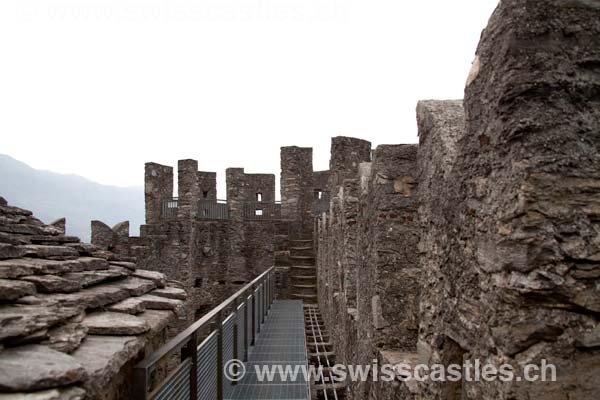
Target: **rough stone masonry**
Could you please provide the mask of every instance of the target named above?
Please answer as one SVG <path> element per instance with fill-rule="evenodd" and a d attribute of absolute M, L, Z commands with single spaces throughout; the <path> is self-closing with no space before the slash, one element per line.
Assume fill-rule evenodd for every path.
<path fill-rule="evenodd" d="M 331 331 L 335 350 L 346 361 L 364 361 L 374 356 L 383 362 L 460 364 L 466 359 L 478 359 L 496 366 L 508 362 L 519 375 L 526 363 L 539 364 L 543 358 L 557 366 L 557 382 L 404 382 L 347 384 L 346 397 L 356 399 L 593 399 L 598 397 L 600 370 L 600 228 L 599 223 L 600 179 L 600 3 L 596 1 L 560 1 L 502 0 L 483 34 L 467 84 L 464 103 L 460 101 L 423 101 L 418 104 L 419 145 L 411 165 L 397 158 L 399 149 L 378 147 L 371 163 L 362 163 L 357 174 L 347 176 L 359 182 L 361 191 L 357 221 L 344 218 L 344 188 L 332 202 L 330 215 L 323 216 L 319 225 L 319 302 Z M 357 310 L 352 306 L 348 288 L 344 287 L 345 263 L 339 261 L 349 254 L 360 254 L 355 267 Z M 341 239 L 345 232 L 357 229 L 355 249 L 348 249 L 348 242 Z"/>
<path fill-rule="evenodd" d="M 139 238 L 129 236 L 126 221 L 111 228 L 99 221 L 92 221 L 92 246 L 64 234 L 65 220 L 47 226 L 24 210 L 0 203 L 0 398 L 129 398 L 131 365 L 146 351 L 153 350 L 189 322 L 197 319 L 263 270 L 277 265 L 278 296 L 294 296 L 294 287 L 304 288 L 300 298 L 318 300 L 336 361 L 347 364 L 396 363 L 457 364 L 476 359 L 493 365 L 510 364 L 519 376 L 525 364 L 539 364 L 543 358 L 558 367 L 556 382 L 498 381 L 416 382 L 397 374 L 392 381 L 347 382 L 342 388 L 346 399 L 527 400 L 598 399 L 600 383 L 600 69 L 600 2 L 596 0 L 501 0 L 482 36 L 467 82 L 464 100 L 420 101 L 417 106 L 419 144 L 378 145 L 374 151 L 366 140 L 346 137 L 332 138 L 330 171 L 312 171 L 312 148 L 288 147 L 281 148 L 281 204 L 275 203 L 275 177 L 271 174 L 247 174 L 242 167 L 227 169 L 227 202 L 216 200 L 216 173 L 199 171 L 195 159 L 178 162 L 178 198 L 173 197 L 173 168 L 149 162 L 145 168 L 146 221 Z M 19 374 L 17 366 L 26 366 L 28 374 Z"/>

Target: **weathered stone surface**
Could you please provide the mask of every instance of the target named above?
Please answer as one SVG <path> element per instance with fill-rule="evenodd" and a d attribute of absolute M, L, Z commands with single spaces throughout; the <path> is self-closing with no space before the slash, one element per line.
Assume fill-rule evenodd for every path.
<path fill-rule="evenodd" d="M 111 305 L 106 309 L 109 311 L 125 313 L 132 314 L 138 314 L 144 312 L 146 309 L 145 304 L 143 300 L 137 297 L 132 297 Z"/>
<path fill-rule="evenodd" d="M 79 244 L 80 239 L 74 236 L 56 235 L 33 235 L 28 238 L 32 243 L 37 244 L 63 244 L 68 245 L 75 244 Z M 79 249 L 73 246 L 68 246 L 77 250 Z"/>
<path fill-rule="evenodd" d="M 157 289 L 151 292 L 152 295 L 173 299 L 184 300 L 186 300 L 186 294 L 185 290 L 178 288 L 170 287 L 166 287 L 161 289 Z"/>
<path fill-rule="evenodd" d="M 600 347 L 600 324 L 599 324 L 589 331 L 582 333 L 581 338 L 576 339 L 575 344 L 576 347 L 587 348 L 595 348 Z"/>
<path fill-rule="evenodd" d="M 34 244 L 24 245 L 20 246 L 20 248 L 24 253 L 25 256 L 31 257 L 48 258 L 53 257 L 69 259 L 68 258 L 76 257 L 79 255 L 77 251 L 71 247 L 63 246 L 40 245 Z"/>
<path fill-rule="evenodd" d="M 131 296 L 139 296 L 149 292 L 156 288 L 156 284 L 151 280 L 137 278 L 134 273 L 134 275 L 113 283 L 117 287 L 119 287 L 127 290 Z"/>
<path fill-rule="evenodd" d="M 96 313 L 90 314 L 84 318 L 82 324 L 88 328 L 90 334 L 101 335 L 138 335 L 146 332 L 151 328 L 144 320 L 129 314 L 117 312 L 98 312 Z"/>
<path fill-rule="evenodd" d="M 108 261 L 102 258 L 92 257 L 82 257 L 77 260 L 81 265 L 82 263 L 83 270 L 89 271 L 104 270 L 109 269 L 109 265 Z"/>
<path fill-rule="evenodd" d="M 83 256 L 93 256 L 93 253 L 100 250 L 97 247 L 91 244 L 78 242 L 79 243 L 67 243 L 65 244 L 66 246 L 71 247 L 75 249 Z M 102 258 L 104 257 L 99 257 Z"/>
<path fill-rule="evenodd" d="M 91 220 L 91 243 L 99 248 L 103 250 L 110 250 L 114 242 L 114 238 L 115 234 L 110 227 L 101 221 L 95 220 Z"/>
<path fill-rule="evenodd" d="M 58 230 L 59 230 L 60 233 L 64 235 L 66 232 L 66 218 L 62 217 L 64 218 L 60 218 L 50 223 L 49 225 L 52 226 Z"/>
<path fill-rule="evenodd" d="M 147 309 L 162 310 L 172 310 L 179 314 L 183 311 L 183 301 L 179 300 L 146 294 L 137 298 L 142 301 Z"/>
<path fill-rule="evenodd" d="M 12 244 L 2 243 L 0 243 L 0 259 L 4 259 L 17 258 L 24 256 L 27 252 L 20 246 L 16 246 Z"/>
<path fill-rule="evenodd" d="M 99 398 L 101 393 L 105 393 L 106 389 L 112 386 L 112 382 L 117 375 L 121 373 L 121 368 L 131 360 L 138 356 L 140 352 L 144 347 L 145 342 L 141 337 L 131 336 L 103 336 L 89 335 L 82 344 L 72 355 L 86 370 L 88 377 L 84 386 L 87 391 L 90 398 Z"/>
<path fill-rule="evenodd" d="M 21 258 L 17 259 L 0 260 L 0 278 L 17 278 L 21 276 L 39 274 L 57 274 L 69 272 L 74 272 L 83 270 L 83 266 L 75 260 L 59 261 L 31 258 Z"/>
<path fill-rule="evenodd" d="M 155 163 L 145 163 L 145 208 L 146 212 L 145 219 L 147 224 L 154 224 L 160 222 L 163 205 L 165 201 L 170 200 L 173 196 L 173 189 L 174 181 L 173 168 Z"/>
<path fill-rule="evenodd" d="M 284 218 L 294 221 L 292 229 L 302 236 L 312 230 L 311 217 L 312 219 L 313 189 L 313 149 L 294 146 L 282 147 L 280 151 L 281 167 L 281 213 Z M 322 191 L 327 188 L 321 187 Z"/>
<path fill-rule="evenodd" d="M 150 280 L 154 282 L 158 288 L 164 288 L 166 283 L 166 276 L 159 272 L 140 269 L 136 269 L 132 275 L 141 278 Z"/>
<path fill-rule="evenodd" d="M 28 236 L 16 235 L 3 232 L 0 232 L 0 243 L 4 243 L 16 245 L 27 244 L 31 243 L 29 237 L 31 236 Z"/>
<path fill-rule="evenodd" d="M 36 344 L 46 339 L 48 333 L 48 329 L 43 329 L 36 331 L 29 335 L 25 336 L 7 339 L 2 343 L 6 347 L 13 347 L 25 345 L 30 344 Z"/>
<path fill-rule="evenodd" d="M 32 276 L 27 276 L 21 277 L 21 279 L 35 284 L 37 291 L 41 293 L 70 293 L 79 291 L 82 287 L 78 281 L 66 279 L 55 275 L 34 275 Z"/>
<path fill-rule="evenodd" d="M 111 266 L 108 270 L 86 271 L 73 273 L 69 273 L 62 275 L 63 278 L 76 281 L 80 283 L 82 287 L 86 287 L 93 286 L 106 281 L 121 279 L 129 276 L 129 272 L 124 268 Z"/>
<path fill-rule="evenodd" d="M 127 289 L 111 283 L 106 283 L 84 289 L 78 292 L 67 294 L 52 294 L 32 296 L 21 298 L 19 302 L 25 304 L 38 304 L 45 305 L 54 304 L 64 306 L 78 306 L 91 309 L 105 306 L 109 304 L 115 303 L 129 297 L 130 295 Z"/>
<path fill-rule="evenodd" d="M 0 390 L 12 392 L 32 391 L 65 386 L 82 381 L 85 377 L 85 371 L 82 367 L 73 357 L 41 345 L 30 345 L 7 349 L 1 351 L 0 364 Z"/>
<path fill-rule="evenodd" d="M 82 310 L 82 305 L 77 305 L 70 307 L 64 307 L 56 305 L 49 306 L 29 305 L 0 305 L 0 337 L 0 341 L 10 338 L 26 336 L 40 330 L 48 328 L 79 314 Z"/>
<path fill-rule="evenodd" d="M 176 316 L 172 311 L 164 310 L 146 310 L 137 316 L 147 322 L 150 327 L 150 331 L 155 333 L 160 332 L 164 329 L 171 325 L 175 322 Z"/>
<path fill-rule="evenodd" d="M 84 324 L 72 322 L 49 330 L 47 335 L 48 338 L 40 344 L 46 345 L 55 350 L 65 353 L 71 353 L 78 348 L 85 338 L 88 332 L 88 328 Z"/>
<path fill-rule="evenodd" d="M 18 280 L 12 280 L 0 279 L 0 301 L 11 301 L 16 300 L 22 297 L 36 293 L 36 289 L 34 284 L 29 282 Z"/>
<path fill-rule="evenodd" d="M 135 271 L 136 269 L 136 264 L 132 262 L 120 261 L 111 261 L 111 265 L 126 268 L 132 271 Z"/>
<path fill-rule="evenodd" d="M 86 397 L 86 392 L 84 389 L 77 387 L 72 387 L 68 388 L 52 389 L 28 393 L 18 393 L 4 394 L 0 393 L 0 400 L 84 400 Z"/>

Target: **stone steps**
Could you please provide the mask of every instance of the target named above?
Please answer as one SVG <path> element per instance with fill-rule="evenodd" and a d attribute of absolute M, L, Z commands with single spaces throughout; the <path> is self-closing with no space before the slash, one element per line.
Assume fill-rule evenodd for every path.
<path fill-rule="evenodd" d="M 291 279 L 294 280 L 315 280 L 316 282 L 316 275 L 308 275 L 304 276 L 300 275 L 294 275 L 296 276 L 291 276 Z"/>
<path fill-rule="evenodd" d="M 294 288 L 299 289 L 316 289 L 316 285 L 312 285 L 298 284 L 296 284 L 291 286 Z"/>
<path fill-rule="evenodd" d="M 309 271 L 309 270 L 311 271 L 316 270 L 316 266 L 312 265 L 291 265 L 290 268 L 302 270 Z"/>
<path fill-rule="evenodd" d="M 305 300 L 316 301 L 317 299 L 317 295 L 315 294 L 308 294 L 292 293 L 291 297 L 298 299 Z"/>
<path fill-rule="evenodd" d="M 290 255 L 289 258 L 293 260 L 314 260 L 316 256 L 312 255 Z"/>

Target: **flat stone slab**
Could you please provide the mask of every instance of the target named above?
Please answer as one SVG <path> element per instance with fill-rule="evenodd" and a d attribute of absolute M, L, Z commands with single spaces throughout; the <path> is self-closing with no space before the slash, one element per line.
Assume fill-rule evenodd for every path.
<path fill-rule="evenodd" d="M 86 375 L 84 368 L 73 357 L 41 345 L 28 345 L 15 348 L 4 349 L 1 354 L 0 361 L 0 391 L 15 392 L 31 391 L 54 388 L 68 385 L 82 381 Z"/>
<path fill-rule="evenodd" d="M 0 243 L 0 259 L 6 259 L 23 257 L 26 253 L 20 246 L 16 246 L 12 244 L 2 243 Z"/>
<path fill-rule="evenodd" d="M 144 320 L 149 324 L 151 332 L 160 332 L 176 320 L 175 315 L 172 311 L 164 310 L 146 310 L 146 311 L 138 315 L 138 317 Z"/>
<path fill-rule="evenodd" d="M 32 243 L 79 243 L 80 239 L 74 236 L 58 235 L 33 235 L 29 238 Z"/>
<path fill-rule="evenodd" d="M 109 386 L 111 382 L 125 364 L 138 356 L 140 351 L 144 348 L 146 341 L 144 338 L 135 336 L 103 336 L 89 335 L 82 344 L 72 355 L 84 368 L 88 374 L 88 378 L 84 387 L 87 391 L 90 399 L 97 398 L 104 389 Z"/>
<path fill-rule="evenodd" d="M 33 258 L 20 258 L 16 259 L 0 260 L 0 278 L 16 278 L 27 275 L 50 274 L 57 274 L 82 271 L 84 267 L 76 260 L 59 261 Z"/>
<path fill-rule="evenodd" d="M 42 305 L 24 305 L 17 304 L 0 306 L 0 342 L 8 338 L 24 337 L 41 330 L 46 329 L 77 315 L 81 313 L 83 308 L 81 305 L 72 307 L 64 307 L 57 305 L 48 306 Z"/>
<path fill-rule="evenodd" d="M 15 347 L 30 344 L 37 344 L 41 342 L 47 338 L 48 329 L 42 329 L 31 334 L 27 336 L 7 339 L 2 343 L 6 348 L 11 347 Z"/>
<path fill-rule="evenodd" d="M 86 337 L 89 329 L 81 323 L 69 323 L 49 330 L 47 335 L 47 339 L 41 343 L 48 346 L 53 349 L 65 353 L 71 353 L 78 348 Z"/>
<path fill-rule="evenodd" d="M 29 236 L 16 235 L 3 232 L 0 232 L 0 243 L 13 244 L 13 245 L 28 244 L 30 243 Z"/>
<path fill-rule="evenodd" d="M 131 296 L 139 296 L 149 292 L 156 288 L 156 285 L 153 281 L 145 279 L 141 279 L 133 276 L 127 278 L 114 283 L 115 286 L 122 288 L 127 290 Z"/>
<path fill-rule="evenodd" d="M 97 308 L 105 306 L 109 304 L 115 303 L 130 297 L 128 290 L 110 283 L 106 283 L 84 289 L 78 292 L 67 294 L 39 294 L 35 296 L 24 297 L 19 300 L 20 303 L 44 305 L 54 304 L 64 306 L 79 306 L 85 308 Z"/>
<path fill-rule="evenodd" d="M 136 297 L 132 297 L 127 299 L 126 299 L 114 304 L 110 305 L 107 309 L 109 311 L 133 314 L 133 315 L 141 313 L 145 311 L 146 309 L 144 301 Z"/>
<path fill-rule="evenodd" d="M 0 279 L 0 301 L 13 301 L 25 296 L 31 295 L 37 292 L 34 284 L 30 282 L 23 281 L 17 280 L 12 280 Z"/>
<path fill-rule="evenodd" d="M 110 264 L 113 265 L 123 267 L 133 271 L 134 270 L 136 269 L 136 264 L 132 262 L 120 261 L 110 261 Z"/>
<path fill-rule="evenodd" d="M 76 257 L 80 254 L 76 250 L 70 247 L 64 246 L 45 245 L 33 244 L 28 245 L 23 245 L 18 247 L 23 251 L 25 256 L 34 257 L 46 258 L 51 257 Z"/>
<path fill-rule="evenodd" d="M 177 288 L 171 287 L 164 287 L 166 288 L 156 289 L 149 294 L 153 295 L 173 299 L 186 300 L 187 296 L 185 290 Z"/>
<path fill-rule="evenodd" d="M 22 393 L 0 394 L 0 400 L 84 400 L 86 397 L 86 392 L 84 389 L 77 387 L 69 387 L 71 388 L 52 389 L 27 393 Z"/>
<path fill-rule="evenodd" d="M 77 261 L 83 265 L 81 271 L 88 271 L 105 270 L 109 269 L 109 264 L 107 260 L 102 258 L 90 257 L 80 257 Z"/>
<path fill-rule="evenodd" d="M 140 269 L 136 269 L 132 275 L 141 278 L 151 280 L 160 288 L 164 288 L 166 284 L 166 276 L 159 272 Z"/>
<path fill-rule="evenodd" d="M 146 332 L 151 328 L 144 320 L 129 314 L 114 312 L 98 312 L 89 315 L 84 318 L 82 324 L 88 328 L 90 334 L 101 335 L 138 335 Z"/>
<path fill-rule="evenodd" d="M 34 275 L 32 276 L 27 276 L 20 278 L 26 281 L 30 282 L 34 284 L 38 292 L 43 293 L 70 293 L 79 291 L 81 287 L 80 283 L 75 280 L 71 280 L 55 275 Z"/>
<path fill-rule="evenodd" d="M 107 270 L 87 271 L 71 273 L 64 274 L 62 277 L 66 279 L 75 280 L 79 282 L 82 287 L 86 287 L 93 286 L 106 281 L 119 279 L 122 278 L 126 278 L 129 274 L 124 268 L 116 267 L 111 267 Z"/>
<path fill-rule="evenodd" d="M 183 307 L 184 303 L 180 300 L 173 299 L 147 294 L 137 298 L 144 302 L 146 309 L 161 310 L 170 310 L 174 311 L 179 316 L 183 311 Z"/>

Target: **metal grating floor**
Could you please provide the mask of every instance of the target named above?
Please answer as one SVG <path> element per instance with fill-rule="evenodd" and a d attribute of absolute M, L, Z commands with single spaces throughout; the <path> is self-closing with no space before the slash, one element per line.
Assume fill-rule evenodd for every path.
<path fill-rule="evenodd" d="M 259 382 L 255 370 L 255 365 L 263 366 L 278 365 L 286 366 L 307 365 L 305 330 L 303 304 L 302 300 L 275 300 L 263 325 L 258 336 L 256 345 L 250 348 L 245 377 L 234 386 L 228 399 L 233 400 L 243 399 L 248 400 L 268 399 L 289 400 L 306 400 L 310 399 L 309 384 L 300 371 L 296 382 L 284 381 L 278 377 L 271 382 Z"/>

